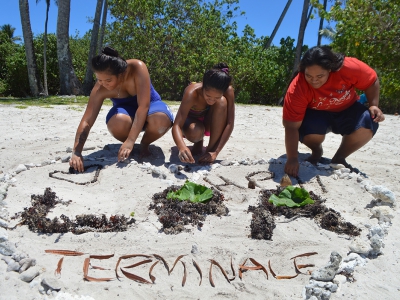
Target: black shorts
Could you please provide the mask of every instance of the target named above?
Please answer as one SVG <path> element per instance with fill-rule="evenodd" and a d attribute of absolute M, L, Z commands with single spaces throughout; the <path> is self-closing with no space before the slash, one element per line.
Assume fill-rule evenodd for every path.
<path fill-rule="evenodd" d="M 362 104 L 356 101 L 352 106 L 340 112 L 333 112 L 311 109 L 307 109 L 305 116 L 299 129 L 299 139 L 302 143 L 304 136 L 311 134 L 315 134 L 324 135 L 330 132 L 343 135 L 348 135 L 361 128 L 371 129 L 374 135 L 379 127 L 378 123 L 374 122 L 367 108 Z"/>

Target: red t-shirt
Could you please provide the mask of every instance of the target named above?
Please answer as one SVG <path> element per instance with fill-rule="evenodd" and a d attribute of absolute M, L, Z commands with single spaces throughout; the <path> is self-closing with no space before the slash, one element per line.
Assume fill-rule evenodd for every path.
<path fill-rule="evenodd" d="M 307 108 L 336 112 L 344 110 L 352 105 L 359 98 L 354 89 L 364 90 L 373 84 L 377 78 L 376 72 L 366 64 L 355 58 L 349 57 L 345 57 L 343 65 L 341 69 L 335 72 L 330 72 L 327 82 L 319 88 L 317 90 L 307 83 L 304 73 L 299 73 L 292 81 L 285 96 L 283 110 L 283 119 L 289 121 L 295 122 L 302 121 L 304 117 Z"/>

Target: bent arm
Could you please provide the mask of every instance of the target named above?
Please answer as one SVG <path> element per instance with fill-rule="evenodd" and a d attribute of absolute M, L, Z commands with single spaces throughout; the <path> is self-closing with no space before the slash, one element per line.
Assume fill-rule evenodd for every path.
<path fill-rule="evenodd" d="M 378 77 L 375 82 L 369 87 L 364 91 L 369 104 L 369 111 L 371 115 L 371 116 L 374 120 L 374 122 L 380 122 L 384 120 L 385 119 L 384 115 L 380 109 L 379 110 L 379 105 L 380 85 Z"/>
<path fill-rule="evenodd" d="M 145 64 L 141 61 L 135 62 L 134 77 L 137 93 L 137 97 L 138 107 L 132 125 L 131 129 L 127 138 L 126 142 L 129 142 L 133 146 L 136 140 L 143 128 L 145 124 L 147 117 L 148 112 L 150 105 L 150 76 L 147 68 Z"/>
<path fill-rule="evenodd" d="M 287 157 L 287 161 L 285 167 L 285 173 L 295 177 L 298 175 L 299 166 L 298 159 L 298 151 L 299 133 L 299 129 L 302 123 L 303 122 L 294 122 L 283 120 L 283 124 L 285 128 L 285 144 Z"/>
<path fill-rule="evenodd" d="M 235 102 L 234 90 L 232 86 L 230 86 L 226 92 L 225 91 L 224 96 L 227 100 L 227 121 L 226 125 L 218 142 L 217 141 L 217 146 L 215 151 L 218 155 L 225 145 L 229 139 L 234 128 L 235 114 L 235 109 L 234 100 Z"/>
<path fill-rule="evenodd" d="M 193 107 L 195 94 L 194 85 L 190 85 L 185 89 L 183 97 L 177 113 L 172 127 L 172 134 L 174 141 L 177 146 L 179 151 L 184 151 L 187 147 L 183 139 L 183 134 L 182 129 L 185 123 L 191 107 Z"/>
<path fill-rule="evenodd" d="M 77 155 L 81 155 L 82 150 L 89 134 L 90 130 L 95 122 L 96 120 L 104 100 L 104 98 L 101 93 L 101 87 L 97 82 L 90 95 L 88 104 L 76 132 L 73 150 L 73 153 Z"/>

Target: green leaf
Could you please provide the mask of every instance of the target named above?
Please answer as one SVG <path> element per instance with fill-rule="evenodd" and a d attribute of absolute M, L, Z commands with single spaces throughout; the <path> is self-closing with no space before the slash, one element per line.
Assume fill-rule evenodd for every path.
<path fill-rule="evenodd" d="M 299 207 L 304 206 L 307 204 L 313 204 L 314 200 L 311 199 L 309 194 L 305 189 L 292 186 L 288 186 L 278 195 L 280 196 L 273 195 L 269 198 L 269 202 L 275 204 L 273 205 L 278 206 Z"/>
<path fill-rule="evenodd" d="M 205 186 L 194 183 L 187 180 L 183 186 L 178 190 L 174 192 L 175 191 L 170 191 L 167 195 L 167 199 L 176 199 L 184 201 L 188 201 L 196 203 L 203 203 L 207 201 L 213 197 L 213 191 Z"/>

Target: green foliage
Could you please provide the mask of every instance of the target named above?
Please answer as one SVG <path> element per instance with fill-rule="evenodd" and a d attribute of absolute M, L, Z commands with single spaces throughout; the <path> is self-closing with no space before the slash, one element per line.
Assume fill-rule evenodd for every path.
<path fill-rule="evenodd" d="M 300 207 L 309 204 L 313 204 L 314 202 L 310 197 L 309 193 L 304 189 L 302 188 L 291 186 L 287 186 L 279 195 L 279 196 L 274 195 L 274 194 L 270 197 L 269 202 L 275 204 L 273 205 L 277 206 Z"/>
<path fill-rule="evenodd" d="M 183 201 L 188 201 L 196 203 L 202 203 L 206 202 L 212 198 L 213 196 L 213 191 L 210 189 L 204 186 L 191 182 L 187 180 L 183 186 L 178 190 L 174 192 L 175 191 L 170 191 L 167 195 L 167 199 L 177 199 Z"/>
<path fill-rule="evenodd" d="M 24 97 L 28 95 L 30 90 L 28 81 L 26 61 L 25 50 L 23 46 L 12 42 L 7 34 L 1 31 L 0 32 L 0 95 L 5 96 L 13 95 L 19 97 Z"/>
<path fill-rule="evenodd" d="M 184 89 L 192 81 L 200 82 L 204 72 L 218 62 L 225 62 L 229 65 L 238 102 L 249 103 L 275 104 L 284 89 L 291 71 L 294 55 L 293 40 L 289 38 L 282 41 L 281 47 L 271 47 L 268 51 L 264 49 L 266 38 L 257 38 L 249 25 L 244 29 L 243 36 L 239 37 L 236 32 L 237 26 L 233 20 L 237 15 L 242 14 L 238 6 L 238 0 L 216 0 L 211 2 L 191 0 L 157 1 L 133 0 L 113 0 L 108 4 L 115 21 L 110 26 L 109 42 L 122 53 L 125 58 L 137 58 L 143 60 L 148 66 L 153 84 L 164 99 L 181 100 Z"/>
<path fill-rule="evenodd" d="M 327 18 L 336 22 L 336 34 L 332 45 L 335 50 L 357 58 L 367 63 L 376 70 L 380 79 L 382 100 L 379 106 L 386 108 L 386 112 L 394 112 L 400 110 L 400 78 L 399 74 L 400 52 L 400 5 L 398 0 L 347 0 L 343 6 L 339 1 L 334 4 L 329 12 L 324 12 Z"/>

